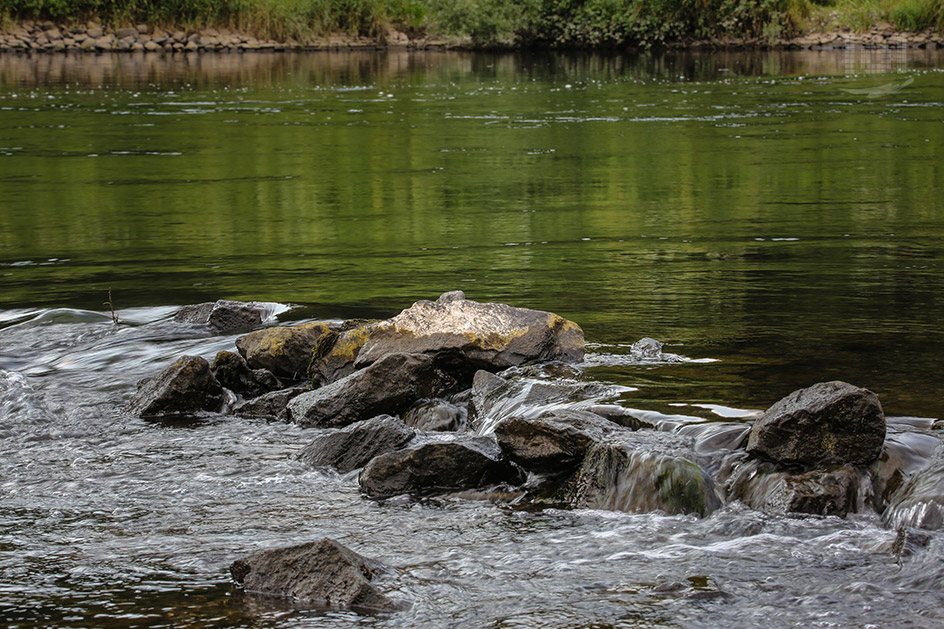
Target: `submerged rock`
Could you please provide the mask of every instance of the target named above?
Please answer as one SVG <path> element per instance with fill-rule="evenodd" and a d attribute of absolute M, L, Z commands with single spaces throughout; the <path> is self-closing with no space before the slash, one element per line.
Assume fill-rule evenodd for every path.
<path fill-rule="evenodd" d="M 219 300 L 217 301 L 185 306 L 175 315 L 174 320 L 181 323 L 206 324 L 218 331 L 224 333 L 231 333 L 250 330 L 261 325 L 265 309 L 262 305 L 235 301 Z"/>
<path fill-rule="evenodd" d="M 884 415 L 877 396 L 870 391 L 839 381 L 818 384 L 792 393 L 772 406 L 755 422 L 749 437 L 747 449 L 753 455 L 782 464 L 821 467 L 849 464 L 856 465 L 867 465 L 879 458 L 885 438 L 886 428 Z"/>
<path fill-rule="evenodd" d="M 387 415 L 377 417 L 352 424 L 344 428 L 327 431 L 317 436 L 299 455 L 300 460 L 315 467 L 326 466 L 332 467 L 343 473 L 362 467 L 375 457 L 382 454 L 400 449 L 415 437 L 415 431 L 405 425 L 400 419 Z"/>
<path fill-rule="evenodd" d="M 320 337 L 330 332 L 332 328 L 326 323 L 315 322 L 292 327 L 280 326 L 256 331 L 236 339 L 236 345 L 240 353 L 246 360 L 250 367 L 266 369 L 281 378 L 291 381 L 299 381 L 305 379 L 312 357 L 313 351 Z"/>
<path fill-rule="evenodd" d="M 804 472 L 785 471 L 770 463 L 753 460 L 744 457 L 725 483 L 728 499 L 739 500 L 751 508 L 775 514 L 801 513 L 844 517 L 848 514 L 864 511 L 871 496 L 870 484 L 871 480 L 866 471 L 848 466 L 829 469 L 817 469 Z"/>
<path fill-rule="evenodd" d="M 584 336 L 578 325 L 552 313 L 493 303 L 480 303 L 466 299 L 461 290 L 442 294 L 437 301 L 419 301 L 393 318 L 377 323 L 359 353 L 355 363 L 359 367 L 369 365 L 389 355 L 405 353 L 420 354 L 457 353 L 474 366 L 494 371 L 529 362 L 555 360 L 580 361 L 584 354 Z"/>
<path fill-rule="evenodd" d="M 403 422 L 411 427 L 424 431 L 457 431 L 465 427 L 467 420 L 467 411 L 465 407 L 441 399 L 439 400 L 422 400 L 407 410 L 403 417 Z"/>
<path fill-rule="evenodd" d="M 617 440 L 595 444 L 588 452 L 577 474 L 570 499 L 574 506 L 631 512 L 663 511 L 668 514 L 695 514 L 706 516 L 721 506 L 718 490 L 710 476 L 696 463 L 689 443 L 667 433 L 642 431 L 626 433 Z"/>
<path fill-rule="evenodd" d="M 580 464 L 590 447 L 610 436 L 626 429 L 590 412 L 582 411 L 560 410 L 545 413 L 536 418 L 510 417 L 502 420 L 495 425 L 494 434 L 505 456 L 527 470 L 542 473 L 560 473 L 572 470 Z"/>
<path fill-rule="evenodd" d="M 265 369 L 251 369 L 245 359 L 239 354 L 225 350 L 219 352 L 214 359 L 211 369 L 214 375 L 221 385 L 242 396 L 252 398 L 279 389 L 281 385 L 277 378 L 269 371 Z"/>
<path fill-rule="evenodd" d="M 391 611 L 397 609 L 397 604 L 385 595 L 372 583 L 377 575 L 385 570 L 382 564 L 358 554 L 332 539 L 324 538 L 309 543 L 257 552 L 233 562 L 230 567 L 232 577 L 247 593 L 286 598 L 296 604 L 335 609 L 348 609 L 367 612 Z"/>
<path fill-rule="evenodd" d="M 402 450 L 380 455 L 369 462 L 360 473 L 359 480 L 362 491 L 371 498 L 386 498 L 406 493 L 422 494 L 462 489 L 479 488 L 506 482 L 520 482 L 523 478 L 519 471 L 501 458 L 500 451 L 493 440 L 486 438 L 469 438 L 461 440 L 428 442 Z"/>
<path fill-rule="evenodd" d="M 130 403 L 129 410 L 142 417 L 219 411 L 224 401 L 224 393 L 222 387 L 212 374 L 207 360 L 197 356 L 183 356 L 155 376 L 139 381 L 137 390 Z"/>
<path fill-rule="evenodd" d="M 281 421 L 289 421 L 287 406 L 292 399 L 306 392 L 306 388 L 294 387 L 273 391 L 236 405 L 233 409 L 233 414 L 243 417 L 260 418 Z"/>
<path fill-rule="evenodd" d="M 928 465 L 911 476 L 893 496 L 883 515 L 883 520 L 888 527 L 898 528 L 905 526 L 933 530 L 944 528 L 944 445 L 941 445 L 934 453 Z"/>
<path fill-rule="evenodd" d="M 366 368 L 325 386 L 296 397 L 288 405 L 290 419 L 304 426 L 339 427 L 382 414 L 399 414 L 421 398 L 435 397 L 457 391 L 464 386 L 463 374 L 454 370 L 453 365 L 442 362 L 426 355 L 395 354 L 388 356 Z"/>

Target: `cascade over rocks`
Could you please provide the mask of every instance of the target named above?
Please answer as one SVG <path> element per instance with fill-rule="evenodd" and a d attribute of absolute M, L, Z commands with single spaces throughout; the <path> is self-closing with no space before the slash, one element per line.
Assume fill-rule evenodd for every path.
<path fill-rule="evenodd" d="M 381 455 L 370 461 L 360 473 L 359 480 L 362 491 L 371 498 L 386 498 L 406 493 L 423 494 L 432 492 L 486 487 L 504 482 L 518 483 L 524 479 L 520 471 L 502 459 L 498 448 L 493 439 L 480 437 L 427 442 L 401 450 Z"/>
<path fill-rule="evenodd" d="M 467 412 L 465 407 L 445 400 L 420 400 L 404 413 L 403 422 L 407 425 L 422 431 L 457 431 L 464 428 L 467 422 Z"/>
<path fill-rule="evenodd" d="M 466 376 L 450 362 L 426 355 L 392 354 L 342 379 L 294 398 L 288 406 L 290 420 L 305 426 L 340 427 L 381 414 L 399 414 L 419 399 L 439 396 L 458 391 L 466 385 Z"/>
<path fill-rule="evenodd" d="M 443 293 L 435 302 L 422 300 L 390 319 L 376 323 L 355 361 L 356 367 L 364 367 L 393 354 L 435 354 L 443 352 L 455 352 L 475 367 L 494 371 L 529 362 L 554 360 L 580 361 L 584 354 L 584 335 L 578 325 L 552 313 L 494 303 L 480 303 L 466 299 L 462 290 Z"/>
<path fill-rule="evenodd" d="M 289 421 L 287 406 L 292 399 L 305 392 L 305 388 L 295 387 L 273 391 L 236 405 L 233 409 L 233 414 L 243 417 L 250 417 L 281 421 Z"/>
<path fill-rule="evenodd" d="M 573 484 L 570 502 L 579 507 L 635 512 L 663 511 L 668 514 L 695 514 L 706 516 L 721 506 L 722 502 L 713 480 L 697 463 L 689 441 L 678 436 L 660 432 L 639 431 L 625 433 L 616 439 L 595 444 L 589 449 Z"/>
<path fill-rule="evenodd" d="M 755 423 L 750 433 L 747 450 L 751 454 L 777 463 L 810 467 L 825 467 L 849 464 L 856 465 L 867 465 L 875 461 L 881 453 L 886 431 L 885 418 L 877 396 L 870 391 L 839 381 L 821 383 L 794 392 L 774 404 Z"/>
<path fill-rule="evenodd" d="M 261 304 L 222 300 L 217 301 L 185 306 L 176 313 L 174 320 L 181 323 L 205 324 L 222 333 L 232 333 L 250 330 L 261 325 L 265 308 Z"/>
<path fill-rule="evenodd" d="M 387 415 L 383 415 L 352 424 L 344 428 L 326 431 L 316 437 L 299 455 L 300 460 L 316 467 L 326 466 L 335 468 L 342 474 L 364 466 L 376 456 L 402 448 L 415 437 L 415 431 L 405 425 L 400 419 Z"/>
<path fill-rule="evenodd" d="M 142 417 L 209 412 L 216 412 L 221 409 L 224 399 L 223 388 L 213 375 L 207 360 L 197 356 L 183 356 L 154 376 L 138 382 L 138 390 L 131 399 L 129 410 Z"/>
<path fill-rule="evenodd" d="M 494 434 L 504 455 L 527 470 L 542 473 L 557 473 L 572 470 L 580 464 L 589 448 L 611 435 L 628 431 L 624 428 L 590 412 L 564 409 L 545 413 L 536 418 L 530 418 L 514 416 L 502 420 L 495 426 Z"/>
<path fill-rule="evenodd" d="M 255 331 L 236 340 L 236 346 L 251 368 L 268 370 L 278 377 L 291 381 L 298 381 L 305 378 L 312 358 L 313 351 L 320 337 L 330 332 L 333 328 L 327 323 L 315 322 L 292 327 L 280 326 Z"/>
<path fill-rule="evenodd" d="M 234 352 L 224 351 L 218 352 L 211 367 L 212 372 L 221 385 L 242 396 L 252 398 L 279 389 L 281 385 L 277 378 L 269 371 L 265 369 L 250 369 L 248 364 L 242 356 Z"/>
<path fill-rule="evenodd" d="M 893 495 L 882 519 L 887 526 L 894 528 L 905 526 L 933 530 L 944 528 L 944 443 L 935 450 L 927 465 L 910 477 L 900 489 Z"/>
<path fill-rule="evenodd" d="M 247 593 L 286 598 L 296 604 L 335 609 L 350 609 L 367 613 L 396 610 L 398 605 L 378 589 L 374 581 L 386 568 L 378 562 L 361 556 L 333 539 L 325 538 L 298 545 L 256 552 L 233 562 L 230 567 L 232 577 Z"/>

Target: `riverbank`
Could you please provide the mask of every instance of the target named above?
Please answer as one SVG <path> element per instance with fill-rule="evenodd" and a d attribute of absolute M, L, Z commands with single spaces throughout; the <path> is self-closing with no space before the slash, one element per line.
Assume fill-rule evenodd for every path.
<path fill-rule="evenodd" d="M 141 24 L 110 29 L 97 20 L 70 24 L 47 21 L 23 20 L 0 34 L 0 51 L 28 53 L 89 52 L 144 52 L 169 54 L 188 52 L 301 51 L 402 48 L 419 49 L 468 49 L 482 47 L 468 38 L 438 38 L 419 33 L 412 36 L 392 28 L 379 36 L 353 36 L 341 33 L 306 40 L 261 38 L 250 33 L 229 29 L 167 29 Z M 716 39 L 689 39 L 666 43 L 668 48 L 721 49 L 840 49 L 853 47 L 902 49 L 909 48 L 944 48 L 944 34 L 928 30 L 921 32 L 901 32 L 886 23 L 864 32 L 837 30 L 806 33 L 796 37 L 775 39 L 727 37 Z M 490 45 L 489 48 L 512 48 L 510 45 Z"/>

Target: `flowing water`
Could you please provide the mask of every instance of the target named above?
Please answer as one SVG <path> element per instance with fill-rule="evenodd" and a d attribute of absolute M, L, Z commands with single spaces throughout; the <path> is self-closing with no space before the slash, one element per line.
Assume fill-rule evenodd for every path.
<path fill-rule="evenodd" d="M 270 301 L 294 306 L 279 317 L 296 320 L 389 316 L 416 300 L 461 287 L 470 298 L 552 310 L 582 325 L 591 347 L 577 378 L 604 384 L 609 399 L 664 430 L 692 436 L 705 459 L 741 436 L 756 414 L 790 391 L 822 380 L 842 379 L 878 392 L 889 418 L 889 446 L 909 473 L 921 467 L 940 442 L 944 293 L 944 57 L 940 53 L 842 52 L 639 56 L 532 56 L 438 53 L 148 56 L 0 56 L 0 619 L 10 626 L 308 626 L 339 625 L 495 627 L 749 626 L 940 626 L 944 621 L 944 537 L 933 531 L 926 545 L 903 555 L 878 514 L 831 517 L 766 515 L 732 502 L 705 518 L 596 510 L 524 509 L 507 503 L 459 498 L 374 502 L 360 497 L 355 476 L 310 469 L 294 459 L 315 430 L 228 416 L 185 425 L 142 421 L 123 409 L 137 381 L 184 353 L 212 356 L 235 340 L 171 323 L 179 305 L 221 298 Z M 329 535 L 396 568 L 395 586 L 412 607 L 388 618 L 294 609 L 242 596 L 228 581 L 227 564 L 246 552 Z M 643 336 L 666 343 L 653 352 Z"/>

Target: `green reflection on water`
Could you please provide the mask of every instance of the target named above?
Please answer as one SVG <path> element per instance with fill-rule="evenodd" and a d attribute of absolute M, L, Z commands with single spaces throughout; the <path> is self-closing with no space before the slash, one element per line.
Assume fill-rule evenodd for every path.
<path fill-rule="evenodd" d="M 0 62 L 0 275 L 3 306 L 68 305 L 100 309 L 110 287 L 118 307 L 183 303 L 224 297 L 314 304 L 325 316 L 388 315 L 416 300 L 461 287 L 473 298 L 551 309 L 580 323 L 594 342 L 627 343 L 651 334 L 688 356 L 722 358 L 711 368 L 686 365 L 646 371 L 601 367 L 601 376 L 644 385 L 650 403 L 681 398 L 762 407 L 793 388 L 831 377 L 874 388 L 897 413 L 941 414 L 933 389 L 942 349 L 942 157 L 944 74 L 929 69 L 941 56 L 923 51 L 903 68 L 914 83 L 883 98 L 871 99 L 842 91 L 889 83 L 889 76 L 844 76 L 843 53 L 639 57 L 499 56 L 444 53 L 65 57 L 3 57 Z"/>

